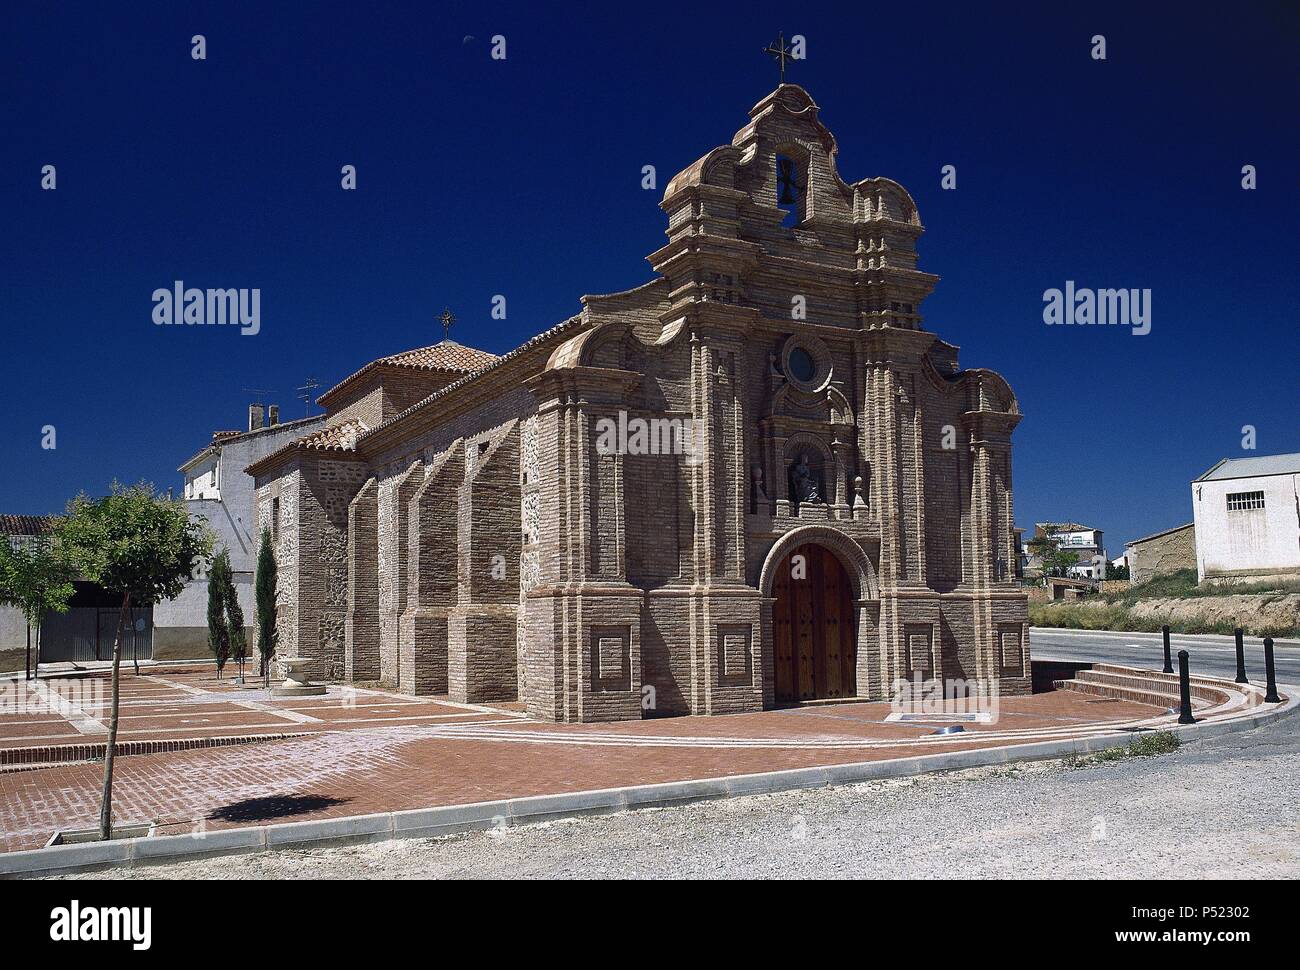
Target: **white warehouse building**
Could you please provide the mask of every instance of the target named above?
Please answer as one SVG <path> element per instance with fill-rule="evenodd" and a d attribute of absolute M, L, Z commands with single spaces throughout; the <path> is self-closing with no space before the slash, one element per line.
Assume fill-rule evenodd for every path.
<path fill-rule="evenodd" d="M 1262 578 L 1300 578 L 1300 453 L 1222 460 L 1191 483 L 1195 530 L 1198 582 L 1255 581 Z"/>

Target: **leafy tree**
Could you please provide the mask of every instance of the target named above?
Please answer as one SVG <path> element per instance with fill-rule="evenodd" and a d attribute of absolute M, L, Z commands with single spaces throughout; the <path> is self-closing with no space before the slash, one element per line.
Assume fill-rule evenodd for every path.
<path fill-rule="evenodd" d="M 24 614 L 27 630 L 26 680 L 34 676 L 31 653 L 33 625 L 36 629 L 36 669 L 39 669 L 41 630 L 44 615 L 53 612 L 65 613 L 75 590 L 72 581 L 76 574 L 47 537 L 41 536 L 22 547 L 14 547 L 0 538 L 0 604 L 15 607 Z"/>
<path fill-rule="evenodd" d="M 1057 542 L 1041 533 L 1036 533 L 1026 544 L 1026 548 L 1032 559 L 1037 561 L 1038 567 L 1045 576 L 1049 574 L 1046 562 L 1047 557 L 1057 549 Z"/>
<path fill-rule="evenodd" d="M 1059 539 L 1049 533 L 1053 524 L 1046 524 L 1025 544 L 1031 554 L 1038 559 L 1044 576 L 1066 576 L 1070 567 L 1079 563 L 1079 553 L 1061 549 Z"/>
<path fill-rule="evenodd" d="M 1063 550 L 1054 545 L 1043 557 L 1043 564 L 1049 575 L 1058 576 L 1067 576 L 1070 568 L 1079 562 L 1079 554 L 1073 551 Z"/>
<path fill-rule="evenodd" d="M 105 758 L 100 820 L 101 839 L 110 839 L 112 830 L 112 783 L 119 714 L 122 633 L 133 605 L 148 606 L 178 596 L 192 575 L 211 555 L 213 537 L 205 523 L 190 518 L 183 501 L 157 494 L 153 486 L 144 483 L 128 488 L 114 482 L 110 495 L 95 499 L 80 495 L 69 504 L 68 515 L 59 528 L 57 541 L 69 562 L 86 578 L 122 599 L 113 652 L 111 708 Z"/>
<path fill-rule="evenodd" d="M 1118 566 L 1108 563 L 1105 569 L 1105 578 L 1108 580 L 1130 580 L 1130 575 L 1129 566 L 1126 564 Z"/>
<path fill-rule="evenodd" d="M 208 595 L 207 610 L 208 639 L 209 647 L 216 660 L 217 668 L 217 678 L 221 678 L 222 672 L 231 652 L 231 636 L 226 617 L 226 587 L 229 583 L 230 570 L 228 552 L 222 548 L 213 558 L 208 575 L 207 591 Z"/>
<path fill-rule="evenodd" d="M 233 575 L 228 567 L 227 560 L 226 579 L 224 593 L 226 618 L 229 635 L 231 658 L 238 664 L 240 680 L 242 683 L 244 672 L 244 667 L 248 654 L 248 645 L 244 614 L 238 600 L 237 590 L 233 581 Z"/>
<path fill-rule="evenodd" d="M 270 529 L 264 527 L 261 533 L 255 578 L 255 599 L 257 634 L 257 646 L 260 657 L 260 672 L 265 683 L 269 675 L 269 663 L 275 652 L 278 641 L 276 609 L 277 587 L 277 568 Z"/>
<path fill-rule="evenodd" d="M 1045 553 L 1056 546 L 1056 541 L 1043 534 L 1037 534 L 1027 541 L 1026 548 L 1036 556 L 1040 557 Z"/>

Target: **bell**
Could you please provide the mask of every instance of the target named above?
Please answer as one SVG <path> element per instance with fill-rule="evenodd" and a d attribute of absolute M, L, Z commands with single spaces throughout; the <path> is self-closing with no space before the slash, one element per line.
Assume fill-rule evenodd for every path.
<path fill-rule="evenodd" d="M 794 164 L 788 159 L 778 159 L 778 178 L 780 185 L 780 193 L 779 204 L 786 205 L 797 203 Z"/>

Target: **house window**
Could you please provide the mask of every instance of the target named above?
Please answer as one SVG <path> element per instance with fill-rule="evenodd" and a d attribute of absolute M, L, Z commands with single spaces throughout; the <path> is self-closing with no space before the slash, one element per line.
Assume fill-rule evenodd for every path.
<path fill-rule="evenodd" d="M 271 515 L 271 528 L 273 540 L 278 540 L 280 529 L 280 498 L 275 496 L 272 500 Z"/>
<path fill-rule="evenodd" d="M 1265 507 L 1263 491 L 1239 493 L 1230 493 L 1226 496 L 1227 512 L 1260 509 Z"/>

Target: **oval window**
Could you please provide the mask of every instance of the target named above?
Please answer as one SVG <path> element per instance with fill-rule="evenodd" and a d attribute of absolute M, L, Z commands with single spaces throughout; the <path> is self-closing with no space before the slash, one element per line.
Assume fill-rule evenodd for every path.
<path fill-rule="evenodd" d="M 788 357 L 789 376 L 802 383 L 811 383 L 816 373 L 816 365 L 812 355 L 805 349 L 800 347 L 792 350 Z"/>

